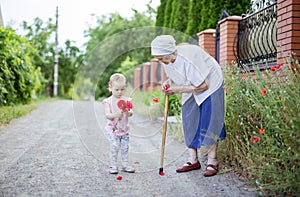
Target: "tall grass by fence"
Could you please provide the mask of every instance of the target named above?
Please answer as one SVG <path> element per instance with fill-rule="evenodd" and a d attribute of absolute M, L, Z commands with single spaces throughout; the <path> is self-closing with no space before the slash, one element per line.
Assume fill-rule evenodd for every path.
<path fill-rule="evenodd" d="M 295 196 L 299 194 L 300 182 L 300 123 L 300 78 L 299 73 L 295 72 L 300 68 L 298 60 L 291 59 L 291 54 L 285 64 L 279 64 L 271 67 L 263 72 L 257 69 L 253 72 L 240 73 L 238 67 L 233 71 L 229 66 L 225 73 L 226 103 L 226 111 L 227 139 L 221 145 L 220 150 L 222 153 L 224 161 L 238 171 L 251 182 L 256 184 L 261 190 L 266 192 L 271 195 Z M 289 65 L 293 65 L 293 72 Z"/>

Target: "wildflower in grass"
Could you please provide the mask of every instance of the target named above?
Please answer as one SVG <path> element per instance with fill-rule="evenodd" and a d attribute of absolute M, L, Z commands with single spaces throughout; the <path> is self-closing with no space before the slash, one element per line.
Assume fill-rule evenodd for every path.
<path fill-rule="evenodd" d="M 153 102 L 158 103 L 159 101 L 157 97 L 155 97 L 154 99 L 153 97 Z"/>
<path fill-rule="evenodd" d="M 281 63 L 277 64 L 276 69 L 280 69 L 283 64 L 279 64 Z"/>
<path fill-rule="evenodd" d="M 276 70 L 275 66 L 271 66 L 270 69 L 271 71 L 275 71 Z"/>
<path fill-rule="evenodd" d="M 260 128 L 260 132 L 259 130 L 260 134 L 264 134 L 264 129 L 262 128 Z"/>
<path fill-rule="evenodd" d="M 255 136 L 253 136 L 251 141 L 254 143 L 259 142 L 260 138 L 259 140 L 259 137 Z"/>
<path fill-rule="evenodd" d="M 267 89 L 266 88 L 262 88 L 261 93 L 264 97 L 265 96 L 267 92 Z"/>

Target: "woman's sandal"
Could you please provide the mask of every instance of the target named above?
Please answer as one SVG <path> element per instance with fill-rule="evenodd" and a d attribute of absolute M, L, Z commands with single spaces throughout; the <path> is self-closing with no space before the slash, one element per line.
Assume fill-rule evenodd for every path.
<path fill-rule="evenodd" d="M 177 173 L 186 172 L 193 170 L 196 170 L 201 168 L 201 165 L 199 161 L 197 161 L 197 162 L 193 164 L 190 162 L 188 162 L 181 167 L 177 169 L 176 170 Z"/>
<path fill-rule="evenodd" d="M 204 172 L 204 176 L 207 177 L 216 175 L 218 172 L 218 165 L 216 165 L 208 164 L 205 171 Z M 208 169 L 208 167 L 210 167 L 213 169 Z"/>

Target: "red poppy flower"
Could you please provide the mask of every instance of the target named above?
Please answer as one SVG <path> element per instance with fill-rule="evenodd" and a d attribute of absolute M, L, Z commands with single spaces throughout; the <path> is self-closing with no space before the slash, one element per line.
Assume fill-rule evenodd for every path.
<path fill-rule="evenodd" d="M 168 85 L 167 83 L 164 87 L 164 90 L 168 90 L 170 87 L 169 83 Z"/>
<path fill-rule="evenodd" d="M 266 87 L 265 89 L 264 87 L 261 91 L 261 93 L 264 97 L 266 95 L 267 91 Z"/>
<path fill-rule="evenodd" d="M 279 69 L 281 69 L 279 68 L 283 65 L 281 64 L 277 64 L 276 68 Z"/>
<path fill-rule="evenodd" d="M 169 84 L 166 84 L 164 87 L 163 85 L 162 92 L 164 92 L 170 88 L 170 85 Z"/>
<path fill-rule="evenodd" d="M 156 97 L 155 97 L 153 98 L 153 102 L 157 102 L 155 103 L 159 102 L 158 98 Z"/>
<path fill-rule="evenodd" d="M 271 71 L 275 71 L 276 70 L 275 66 L 271 66 L 270 69 Z"/>
<path fill-rule="evenodd" d="M 264 134 L 264 129 L 262 128 L 260 128 L 260 134 Z"/>
<path fill-rule="evenodd" d="M 120 176 L 117 176 L 117 180 L 122 180 L 122 176 L 118 175 Z"/>
<path fill-rule="evenodd" d="M 253 136 L 251 141 L 254 143 L 259 142 L 260 138 L 259 140 L 259 137 L 255 136 Z"/>
<path fill-rule="evenodd" d="M 125 100 L 119 100 L 117 104 L 118 108 L 120 109 L 124 112 L 128 111 L 127 106 L 127 104 Z"/>
<path fill-rule="evenodd" d="M 133 106 L 132 102 L 128 101 L 127 102 L 127 107 L 129 110 L 133 108 Z"/>

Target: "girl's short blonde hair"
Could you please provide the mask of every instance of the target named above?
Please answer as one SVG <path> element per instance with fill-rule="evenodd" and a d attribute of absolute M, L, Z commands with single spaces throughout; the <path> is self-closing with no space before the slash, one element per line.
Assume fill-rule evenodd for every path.
<path fill-rule="evenodd" d="M 109 87 L 112 87 L 113 82 L 122 83 L 126 84 L 126 79 L 124 75 L 120 73 L 114 73 L 116 74 L 112 74 L 109 81 Z"/>

